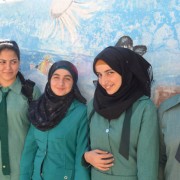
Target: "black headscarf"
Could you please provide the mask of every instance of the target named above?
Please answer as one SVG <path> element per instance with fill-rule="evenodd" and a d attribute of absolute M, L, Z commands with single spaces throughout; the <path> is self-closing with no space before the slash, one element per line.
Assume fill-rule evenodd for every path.
<path fill-rule="evenodd" d="M 48 130 L 54 127 L 60 123 L 60 122 L 65 116 L 72 102 L 75 98 L 79 101 L 83 103 L 87 103 L 85 99 L 81 94 L 77 85 L 78 76 L 78 72 L 76 68 L 71 62 L 67 61 L 59 61 L 55 63 L 54 63 L 51 67 L 48 74 L 48 81 L 45 88 L 45 92 L 43 94 L 38 100 L 34 101 L 30 104 L 29 111 L 30 120 L 33 125 L 38 129 L 44 131 Z M 68 70 L 71 74 L 73 79 L 73 86 L 71 91 L 67 94 L 63 96 L 58 96 L 52 92 L 50 85 L 50 81 L 53 74 L 57 69 L 64 69 Z"/>
<path fill-rule="evenodd" d="M 114 70 L 122 76 L 122 84 L 120 88 L 115 94 L 109 95 L 98 82 L 97 85 L 94 96 L 94 101 L 93 103 L 95 111 L 104 117 L 110 120 L 117 118 L 126 110 L 138 99 L 143 95 L 146 95 L 150 97 L 152 77 L 152 69 L 150 64 L 141 56 L 130 50 L 126 48 L 116 47 L 110 47 L 112 46 L 106 48 L 97 55 L 94 60 L 93 65 L 93 70 L 96 75 L 95 66 L 97 61 L 101 59 L 106 63 Z"/>

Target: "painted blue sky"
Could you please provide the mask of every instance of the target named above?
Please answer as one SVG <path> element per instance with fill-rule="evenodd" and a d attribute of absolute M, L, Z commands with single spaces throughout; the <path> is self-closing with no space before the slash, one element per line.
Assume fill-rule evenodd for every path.
<path fill-rule="evenodd" d="M 83 64 L 84 61 L 92 61 L 94 56 L 105 47 L 111 45 L 115 45 L 119 38 L 125 35 L 130 36 L 133 40 L 134 45 L 147 45 L 147 52 L 144 56 L 153 66 L 155 78 L 156 82 L 172 82 L 176 84 L 180 84 L 177 79 L 179 79 L 180 65 L 179 61 L 180 49 L 180 0 L 120 0 L 75 0 L 30 0 L 0 0 L 0 38 L 15 39 L 23 52 L 27 51 L 31 52 L 52 53 L 53 57 L 60 56 L 66 57 L 78 64 Z M 38 63 L 44 58 L 39 56 L 33 56 L 32 61 Z M 24 61 L 24 69 L 28 66 Z M 89 64 L 89 73 L 90 73 L 91 64 Z"/>
<path fill-rule="evenodd" d="M 67 53 L 80 51 L 81 54 L 93 55 L 106 46 L 115 44 L 118 39 L 123 35 L 128 35 L 133 39 L 135 44 L 147 44 L 149 51 L 156 51 L 162 49 L 180 49 L 180 1 L 174 0 L 163 0 L 159 1 L 155 0 L 149 0 L 145 1 L 139 0 L 130 1 L 126 0 L 114 0 L 110 1 L 106 0 L 99 0 L 98 3 L 94 0 L 74 1 L 72 3 L 68 8 L 67 17 L 64 16 L 64 22 L 69 21 L 72 31 L 76 31 L 75 37 L 71 37 L 70 30 L 64 27 L 64 35 L 62 36 L 63 28 L 61 18 L 53 18 L 51 14 L 53 0 L 31 0 L 33 1 L 24 0 L 15 2 L 6 0 L 6 3 L 0 3 L 1 12 L 0 17 L 0 36 L 3 38 L 12 38 L 17 40 L 20 44 L 22 48 L 26 48 L 32 50 L 36 50 L 40 49 L 45 50 L 59 51 Z M 55 4 L 60 6 L 68 0 L 54 0 Z M 75 24 L 73 19 L 74 19 L 78 22 Z M 77 7 L 72 7 L 74 3 Z M 58 12 L 58 7 L 56 13 Z"/>

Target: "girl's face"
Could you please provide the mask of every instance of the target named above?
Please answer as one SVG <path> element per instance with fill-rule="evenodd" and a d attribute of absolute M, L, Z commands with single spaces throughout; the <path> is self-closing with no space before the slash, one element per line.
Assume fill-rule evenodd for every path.
<path fill-rule="evenodd" d="M 19 61 L 17 56 L 15 52 L 13 50 L 9 49 L 3 49 L 0 53 L 0 85 L 3 85 L 1 86 L 7 87 L 11 85 L 16 79 L 17 74 L 19 70 L 20 61 Z"/>
<path fill-rule="evenodd" d="M 50 83 L 51 88 L 55 95 L 56 94 L 58 96 L 63 96 L 67 94 L 71 91 L 73 84 L 73 80 L 72 76 L 68 70 L 62 69 L 57 69 L 53 74 L 51 78 Z"/>
<path fill-rule="evenodd" d="M 107 94 L 111 95 L 117 92 L 121 86 L 122 84 L 122 76 L 111 68 L 109 65 L 104 62 L 103 63 L 99 63 L 97 64 L 96 62 L 95 69 L 96 73 L 98 77 L 99 84 L 106 90 Z M 104 60 L 99 60 L 102 61 Z"/>

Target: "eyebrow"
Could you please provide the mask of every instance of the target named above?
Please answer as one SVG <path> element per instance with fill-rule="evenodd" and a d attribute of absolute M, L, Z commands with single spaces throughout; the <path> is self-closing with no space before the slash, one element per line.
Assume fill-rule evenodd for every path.
<path fill-rule="evenodd" d="M 0 59 L 0 60 L 7 61 L 17 60 L 18 62 L 18 59 L 16 58 L 8 60 L 6 59 Z"/>
<path fill-rule="evenodd" d="M 54 73 L 53 76 L 61 76 L 61 75 Z M 71 77 L 72 79 L 72 76 L 70 75 L 63 75 L 66 77 Z"/>
<path fill-rule="evenodd" d="M 106 73 L 110 71 L 115 71 L 112 69 L 107 69 L 109 70 L 103 71 Z M 97 71 L 96 71 L 96 73 L 101 73 Z"/>

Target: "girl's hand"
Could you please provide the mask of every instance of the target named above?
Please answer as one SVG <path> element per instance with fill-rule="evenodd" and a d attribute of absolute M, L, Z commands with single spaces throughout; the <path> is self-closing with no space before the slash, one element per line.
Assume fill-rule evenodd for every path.
<path fill-rule="evenodd" d="M 85 160 L 93 166 L 98 169 L 102 171 L 106 171 L 110 169 L 113 165 L 113 163 L 114 159 L 112 154 L 106 151 L 101 151 L 103 150 L 95 149 L 97 150 L 92 150 L 85 153 L 84 156 Z"/>

